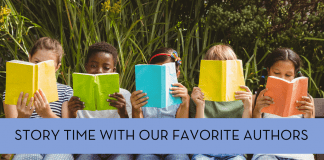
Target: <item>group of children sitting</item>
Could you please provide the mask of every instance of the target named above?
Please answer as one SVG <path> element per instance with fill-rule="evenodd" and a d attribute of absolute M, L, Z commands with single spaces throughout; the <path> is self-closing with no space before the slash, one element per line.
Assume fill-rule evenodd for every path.
<path fill-rule="evenodd" d="M 240 86 L 246 91 L 239 91 L 235 92 L 235 98 L 240 101 L 218 102 L 204 100 L 204 94 L 200 88 L 195 86 L 190 97 L 187 88 L 180 83 L 175 83 L 170 89 L 170 93 L 175 97 L 181 97 L 182 104 L 168 106 L 164 108 L 144 107 L 150 97 L 146 97 L 146 93 L 140 90 L 135 91 L 131 93 L 125 89 L 120 88 L 120 92 L 112 94 L 107 96 L 115 98 L 116 100 L 107 99 L 107 104 L 117 108 L 117 110 L 111 110 L 95 111 L 83 110 L 84 106 L 84 102 L 78 97 L 73 96 L 73 90 L 69 86 L 57 83 L 59 101 L 48 103 L 44 94 L 40 88 L 31 99 L 28 105 L 27 100 L 28 94 L 20 93 L 17 105 L 7 105 L 4 103 L 5 114 L 6 118 L 111 118 L 277 118 L 278 116 L 270 114 L 262 113 L 261 109 L 275 103 L 272 98 L 264 95 L 267 90 L 263 87 L 266 80 L 265 76 L 275 76 L 290 81 L 297 77 L 302 76 L 300 69 L 302 63 L 300 58 L 293 50 L 286 48 L 280 48 L 275 50 L 267 56 L 261 78 L 261 85 L 254 96 L 247 86 Z M 150 159 L 148 160 L 163 159 L 172 160 L 179 159 L 183 160 L 192 159 L 213 159 L 236 160 L 242 160 L 246 159 L 244 154 L 197 154 L 192 155 L 188 154 L 145 154 L 137 155 L 127 154 L 123 155 L 109 154 L 102 155 L 86 154 L 73 155 L 69 154 L 16 154 L 13 159 L 75 159 L 79 160 L 86 159 Z M 104 42 L 99 42 L 90 46 L 88 52 L 85 63 L 85 69 L 88 74 L 112 73 L 116 72 L 117 58 L 118 54 L 116 48 L 111 45 Z M 63 51 L 61 44 L 57 41 L 47 37 L 43 37 L 36 42 L 29 53 L 29 62 L 36 63 L 48 60 L 54 60 L 56 72 L 60 68 Z M 180 70 L 181 60 L 177 52 L 171 48 L 161 48 L 152 52 L 149 64 L 161 65 L 166 63 L 175 62 L 176 68 L 176 74 L 179 78 Z M 233 50 L 228 45 L 216 45 L 209 49 L 204 58 L 206 60 L 236 60 L 237 57 Z M 294 116 L 294 118 L 315 118 L 314 102 L 312 96 L 303 97 L 304 101 L 296 101 L 299 105 L 298 110 L 305 114 Z M 254 160 L 275 159 L 314 159 L 313 154 L 257 154 L 252 156 Z M 5 102 L 5 93 L 3 93 L 3 102 Z"/>

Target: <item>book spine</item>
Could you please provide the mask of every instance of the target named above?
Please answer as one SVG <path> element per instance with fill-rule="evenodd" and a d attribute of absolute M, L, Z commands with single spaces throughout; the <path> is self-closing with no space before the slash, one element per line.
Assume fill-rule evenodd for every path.
<path fill-rule="evenodd" d="M 38 65 L 34 65 L 33 68 L 33 89 L 34 87 L 33 93 L 35 93 L 39 88 L 39 81 L 38 80 L 39 76 L 38 73 L 39 75 L 38 70 Z"/>
<path fill-rule="evenodd" d="M 99 96 L 100 89 L 99 88 L 100 83 L 99 85 L 99 79 L 97 75 L 95 75 L 93 85 L 94 93 L 93 93 L 94 95 L 95 109 L 98 110 L 99 99 L 101 99 L 97 96 Z"/>
<path fill-rule="evenodd" d="M 293 102 L 294 100 L 293 96 L 294 94 L 294 90 L 296 83 L 288 83 L 289 86 L 288 89 L 285 100 L 285 105 L 284 116 L 286 117 L 290 115 L 291 115 L 293 109 L 296 105 L 294 104 L 297 102 Z"/>
<path fill-rule="evenodd" d="M 227 73 L 228 75 L 227 68 L 230 66 L 227 66 L 227 61 L 222 61 L 221 70 L 222 73 L 221 74 L 222 83 L 220 84 L 222 84 L 221 87 L 221 94 L 222 92 L 221 96 L 222 101 L 227 101 L 227 96 L 228 98 L 227 94 L 228 94 L 227 88 L 229 88 L 229 85 L 232 85 L 228 83 L 230 82 L 227 82 Z M 226 85 L 223 85 L 224 84 Z"/>
<path fill-rule="evenodd" d="M 162 94 L 161 92 L 161 104 L 162 108 L 166 107 L 168 99 L 166 98 L 168 97 L 167 94 L 169 94 L 169 86 L 165 85 L 167 84 L 167 80 L 168 80 L 166 75 L 170 75 L 167 73 L 166 72 L 168 71 L 166 66 L 163 66 L 162 64 L 161 69 L 161 83 L 162 81 L 161 86 L 162 84 L 161 88 L 163 92 Z"/>

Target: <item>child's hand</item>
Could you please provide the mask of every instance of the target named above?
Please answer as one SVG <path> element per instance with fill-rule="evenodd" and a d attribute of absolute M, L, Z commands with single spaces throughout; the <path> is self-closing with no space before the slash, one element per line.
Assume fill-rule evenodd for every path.
<path fill-rule="evenodd" d="M 107 102 L 110 102 L 110 106 L 116 107 L 118 110 L 118 114 L 119 114 L 121 118 L 129 118 L 126 108 L 126 101 L 122 94 L 118 93 L 115 93 L 108 96 L 116 99 L 117 99 L 117 101 L 115 100 L 107 99 Z"/>
<path fill-rule="evenodd" d="M 315 108 L 313 103 L 311 99 L 311 98 L 303 96 L 302 98 L 306 101 L 297 101 L 295 102 L 302 105 L 296 107 L 298 110 L 305 113 L 304 118 L 314 118 L 314 116 Z"/>
<path fill-rule="evenodd" d="M 251 109 L 252 111 L 252 93 L 248 87 L 246 86 L 239 86 L 242 88 L 246 90 L 247 91 L 236 91 L 235 94 L 236 94 L 235 97 L 237 100 L 242 100 L 242 101 L 244 105 L 244 109 Z"/>
<path fill-rule="evenodd" d="M 84 102 L 81 101 L 79 97 L 73 96 L 72 96 L 69 101 L 68 104 L 68 106 L 70 118 L 76 118 L 77 116 L 77 111 L 79 110 L 83 110 L 85 106 L 84 107 Z"/>
<path fill-rule="evenodd" d="M 23 94 L 25 93 L 21 92 L 18 99 L 17 104 L 17 106 L 18 118 L 30 118 L 30 117 L 35 109 L 35 106 L 32 106 L 32 104 L 34 99 L 32 96 L 30 99 L 28 106 L 26 106 L 27 100 L 29 95 L 30 94 L 26 93 L 24 98 L 23 99 Z"/>
<path fill-rule="evenodd" d="M 258 96 L 257 99 L 255 106 L 255 111 L 259 112 L 260 113 L 261 113 L 261 109 L 265 107 L 267 107 L 271 104 L 274 104 L 275 103 L 272 98 L 268 96 L 264 96 L 264 93 L 269 89 L 267 88 L 263 90 L 262 90 Z"/>
<path fill-rule="evenodd" d="M 200 88 L 198 87 L 194 87 L 191 95 L 192 100 L 193 100 L 197 107 L 202 107 L 204 108 L 205 106 L 204 93 L 202 93 Z"/>
<path fill-rule="evenodd" d="M 178 86 L 176 87 L 171 87 L 170 90 L 171 90 L 170 93 L 171 93 L 173 97 L 181 97 L 183 102 L 181 103 L 189 103 L 190 95 L 189 97 L 187 88 L 180 83 L 175 83 L 171 85 L 174 86 Z"/>
<path fill-rule="evenodd" d="M 38 93 L 38 91 L 36 91 L 34 98 L 35 96 L 35 100 L 34 103 L 37 114 L 43 118 L 52 118 L 54 113 L 52 111 L 48 102 L 44 93 L 40 88 Z"/>
<path fill-rule="evenodd" d="M 143 97 L 147 95 L 147 93 L 141 93 L 144 92 L 140 90 L 138 91 L 134 91 L 131 95 L 131 103 L 134 110 L 137 111 L 141 109 L 141 107 L 148 103 L 147 100 L 150 98 L 148 97 Z"/>

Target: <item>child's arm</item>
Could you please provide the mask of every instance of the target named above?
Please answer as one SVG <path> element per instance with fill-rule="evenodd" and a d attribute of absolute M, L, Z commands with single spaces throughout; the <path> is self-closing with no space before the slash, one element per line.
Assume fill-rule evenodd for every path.
<path fill-rule="evenodd" d="M 244 110 L 243 113 L 242 118 L 252 118 L 252 94 L 250 90 L 247 86 L 239 86 L 242 88 L 246 90 L 247 91 L 239 91 L 235 92 L 235 98 L 239 100 L 242 100 L 244 106 Z"/>
<path fill-rule="evenodd" d="M 299 106 L 296 108 L 300 111 L 305 113 L 304 118 L 315 118 L 315 111 L 314 102 L 313 98 L 309 97 L 303 97 L 305 96 L 301 97 L 306 101 L 299 101 L 295 102 L 302 105 L 300 106 Z"/>
<path fill-rule="evenodd" d="M 129 99 L 131 99 L 132 109 L 132 118 L 144 118 L 142 110 L 142 106 L 143 106 L 149 102 L 146 101 L 150 98 L 148 97 L 143 97 L 147 95 L 145 92 L 144 94 L 142 90 L 138 90 L 140 91 L 135 91 L 131 94 L 131 98 Z"/>
<path fill-rule="evenodd" d="M 202 93 L 200 88 L 198 87 L 194 87 L 191 96 L 192 99 L 196 105 L 196 113 L 195 118 L 204 118 L 204 111 L 205 107 L 204 94 Z"/>
<path fill-rule="evenodd" d="M 107 99 L 107 102 L 110 102 L 110 105 L 117 108 L 118 110 L 118 114 L 119 114 L 121 118 L 129 118 L 128 113 L 126 109 L 126 101 L 122 94 L 120 93 L 115 93 L 111 95 L 108 95 L 113 98 L 117 99 L 117 101 L 115 100 Z"/>
<path fill-rule="evenodd" d="M 269 89 L 265 88 L 267 89 L 262 90 L 258 96 L 255 105 L 253 102 L 252 106 L 253 110 L 253 115 L 252 113 L 253 118 L 262 118 L 261 114 L 262 114 L 261 112 L 262 108 L 267 107 L 271 104 L 274 104 L 274 102 L 272 98 L 267 96 L 264 96 L 264 93 Z M 256 97 L 257 96 L 253 96 L 252 101 L 254 102 Z"/>
<path fill-rule="evenodd" d="M 61 113 L 62 118 L 71 118 L 69 114 L 71 114 L 69 112 L 68 105 L 68 101 L 65 101 L 64 103 L 63 101 Z"/>
<path fill-rule="evenodd" d="M 61 118 L 59 117 L 55 114 L 53 112 L 51 109 L 49 104 L 44 93 L 40 88 L 38 93 L 38 91 L 36 91 L 34 98 L 35 96 L 35 100 L 34 103 L 35 109 L 38 115 L 42 117 L 43 118 Z"/>
<path fill-rule="evenodd" d="M 28 95 L 28 93 L 25 94 L 25 97 L 23 97 L 23 92 L 21 92 L 18 99 L 17 104 L 18 105 L 8 105 L 3 102 L 4 106 L 5 116 L 7 118 L 30 118 L 35 108 L 32 104 L 34 99 L 33 97 L 30 98 L 30 102 L 29 102 L 28 106 L 26 106 Z"/>
<path fill-rule="evenodd" d="M 73 96 L 72 96 L 68 102 L 68 117 L 71 118 L 76 118 L 77 116 L 77 111 L 79 110 L 83 110 L 85 106 L 84 107 L 84 102 L 81 101 L 79 97 Z"/>
<path fill-rule="evenodd" d="M 170 90 L 171 90 L 170 93 L 173 94 L 174 97 L 180 97 L 182 98 L 182 102 L 179 107 L 176 114 L 176 118 L 189 118 L 189 105 L 190 95 L 189 97 L 187 88 L 180 83 L 176 83 L 171 85 L 175 86 L 177 87 L 171 87 Z"/>

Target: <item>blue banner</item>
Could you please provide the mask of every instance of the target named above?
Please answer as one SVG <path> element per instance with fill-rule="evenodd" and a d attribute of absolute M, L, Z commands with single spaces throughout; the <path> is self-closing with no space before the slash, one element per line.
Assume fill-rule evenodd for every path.
<path fill-rule="evenodd" d="M 195 154 L 240 153 L 275 153 L 279 154 L 290 153 L 302 154 L 313 153 L 317 154 L 324 153 L 323 145 L 324 143 L 324 119 L 225 119 L 227 118 L 219 119 L 158 119 L 62 119 L 5 119 L 0 119 L 0 153 L 57 153 L 112 154 L 145 154 L 149 153 L 164 154 L 186 153 Z"/>

